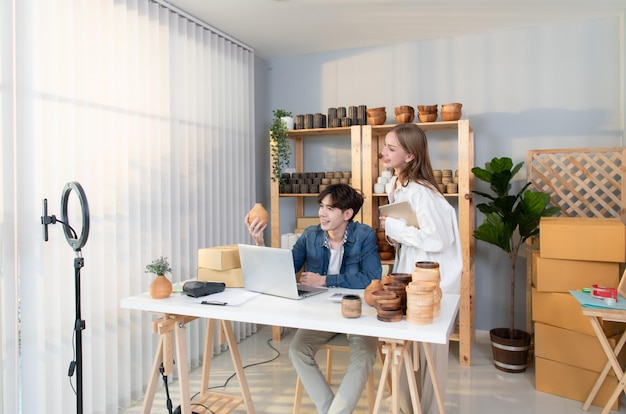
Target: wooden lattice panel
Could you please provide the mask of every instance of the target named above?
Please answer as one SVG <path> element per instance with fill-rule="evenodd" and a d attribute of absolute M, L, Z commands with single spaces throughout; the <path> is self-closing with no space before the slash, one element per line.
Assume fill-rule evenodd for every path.
<path fill-rule="evenodd" d="M 560 207 L 561 211 L 559 215 L 571 217 L 618 217 L 626 224 L 626 202 L 624 198 L 626 194 L 624 172 L 626 165 L 626 147 L 616 147 L 614 148 L 591 148 L 540 150 L 528 150 L 527 171 L 528 180 L 535 189 L 550 194 L 553 205 Z"/>

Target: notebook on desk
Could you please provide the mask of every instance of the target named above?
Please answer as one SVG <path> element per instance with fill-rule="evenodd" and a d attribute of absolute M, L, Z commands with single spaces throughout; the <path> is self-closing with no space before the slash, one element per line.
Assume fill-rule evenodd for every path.
<path fill-rule="evenodd" d="M 319 287 L 305 286 L 297 283 L 292 253 L 289 249 L 277 248 L 239 244 L 239 253 L 245 290 L 292 299 L 299 299 L 327 291 L 327 287 Z"/>

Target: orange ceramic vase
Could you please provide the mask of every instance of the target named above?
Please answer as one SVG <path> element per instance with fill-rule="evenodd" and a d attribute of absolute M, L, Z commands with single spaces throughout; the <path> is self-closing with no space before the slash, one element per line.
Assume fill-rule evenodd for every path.
<path fill-rule="evenodd" d="M 267 224 L 268 223 L 269 215 L 267 211 L 263 206 L 261 203 L 256 203 L 253 207 L 249 212 L 248 215 L 248 219 L 249 223 L 253 222 L 255 218 L 259 218 L 262 222 Z"/>
<path fill-rule="evenodd" d="M 156 299 L 160 299 L 169 297 L 172 292 L 172 283 L 168 278 L 163 275 L 157 275 L 157 276 L 150 285 L 149 292 L 152 297 Z"/>

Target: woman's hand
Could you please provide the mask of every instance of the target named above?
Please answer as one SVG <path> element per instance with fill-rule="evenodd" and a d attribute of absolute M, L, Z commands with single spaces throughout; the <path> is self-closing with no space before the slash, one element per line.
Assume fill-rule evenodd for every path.
<path fill-rule="evenodd" d="M 382 230 L 386 229 L 385 228 L 385 224 L 387 216 L 379 216 L 379 228 Z"/>
<path fill-rule="evenodd" d="M 326 286 L 326 276 L 321 276 L 320 274 L 312 272 L 302 272 L 299 280 L 301 284 L 308 286 Z"/>
<path fill-rule="evenodd" d="M 380 216 L 379 219 L 379 228 L 382 230 L 384 230 L 387 216 Z M 386 237 L 387 242 L 391 245 L 396 245 L 398 244 L 397 241 L 387 236 Z"/>
<path fill-rule="evenodd" d="M 249 216 L 250 215 L 246 214 L 244 221 L 248 230 L 254 241 L 257 246 L 265 246 L 263 233 L 268 224 L 260 220 L 259 218 L 255 218 L 250 224 L 248 221 Z"/>

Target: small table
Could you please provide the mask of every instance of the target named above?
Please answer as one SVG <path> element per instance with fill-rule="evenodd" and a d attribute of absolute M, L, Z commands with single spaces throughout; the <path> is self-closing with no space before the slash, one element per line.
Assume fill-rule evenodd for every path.
<path fill-rule="evenodd" d="M 601 320 L 603 320 L 626 323 L 626 310 L 621 310 L 600 308 L 596 308 L 581 306 L 583 315 L 588 317 L 595 333 L 599 340 L 608 360 L 591 390 L 583 405 L 583 410 L 587 411 L 612 367 L 619 381 L 615 389 L 603 409 L 602 414 L 608 413 L 622 391 L 625 391 L 626 383 L 626 378 L 617 358 L 626 341 L 626 330 L 621 336 L 614 350 L 611 346 L 601 324 Z"/>
<path fill-rule="evenodd" d="M 380 383 L 386 379 L 386 373 L 392 369 L 392 410 L 394 414 L 398 412 L 398 387 L 399 373 L 403 363 L 406 367 L 413 405 L 417 413 L 421 412 L 414 375 L 408 369 L 414 365 L 408 347 L 422 344 L 426 358 L 430 361 L 430 343 L 446 344 L 448 340 L 458 311 L 460 296 L 446 294 L 442 297 L 440 315 L 430 325 L 413 325 L 404 320 L 397 322 L 382 322 L 377 319 L 376 309 L 364 304 L 361 317 L 347 320 L 341 316 L 341 305 L 327 300 L 334 293 L 339 292 L 363 295 L 363 290 L 333 288 L 326 292 L 300 300 L 285 299 L 267 295 L 260 295 L 236 306 L 224 306 L 204 305 L 189 297 L 182 295 L 174 295 L 165 299 L 153 299 L 146 293 L 123 299 L 120 304 L 124 308 L 160 313 L 162 316 L 154 322 L 154 330 L 161 335 L 153 367 L 152 376 L 144 399 L 143 414 L 149 414 L 161 363 L 173 360 L 171 350 L 175 344 L 180 382 L 182 414 L 191 414 L 184 325 L 195 318 L 206 318 L 208 322 L 203 365 L 202 396 L 209 399 L 213 398 L 232 401 L 237 404 L 245 403 L 248 414 L 255 413 L 230 321 L 234 321 L 376 337 L 383 341 L 383 351 L 387 354 Z M 241 388 L 242 398 L 207 392 L 210 363 L 212 334 L 216 319 L 222 323 Z M 430 363 L 429 368 L 441 414 L 444 413 L 443 401 L 437 386 L 436 374 Z M 379 406 L 385 388 L 380 385 L 376 399 Z M 214 412 L 224 413 L 231 412 L 232 408 L 217 411 L 212 408 Z M 163 357 L 167 350 L 169 356 Z"/>

